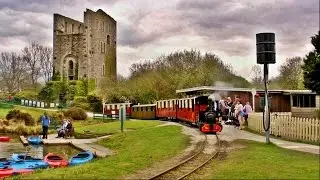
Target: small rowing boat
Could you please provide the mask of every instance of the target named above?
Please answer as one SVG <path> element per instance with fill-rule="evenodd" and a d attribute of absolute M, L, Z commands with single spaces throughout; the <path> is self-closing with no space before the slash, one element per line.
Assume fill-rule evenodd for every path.
<path fill-rule="evenodd" d="M 0 136 L 0 142 L 9 142 L 11 139 L 11 137 L 7 136 Z"/>
<path fill-rule="evenodd" d="M 89 151 L 85 151 L 87 152 L 82 152 L 72 157 L 69 162 L 70 165 L 76 165 L 85 163 L 93 159 L 94 157 L 93 153 Z"/>
<path fill-rule="evenodd" d="M 44 161 L 48 163 L 50 167 L 56 168 L 59 167 L 65 167 L 69 165 L 67 164 L 69 164 L 67 160 L 61 156 L 51 153 L 49 153 L 44 157 Z"/>
<path fill-rule="evenodd" d="M 38 136 L 31 136 L 27 138 L 27 140 L 30 144 L 34 144 L 37 145 L 41 144 L 42 141 L 40 137 Z"/>

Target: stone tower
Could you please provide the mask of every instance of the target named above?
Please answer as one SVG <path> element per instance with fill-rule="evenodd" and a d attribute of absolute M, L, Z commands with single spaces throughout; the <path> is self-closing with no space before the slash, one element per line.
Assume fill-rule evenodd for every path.
<path fill-rule="evenodd" d="M 76 20 L 58 14 L 54 14 L 53 45 L 53 57 L 54 61 L 53 65 L 55 74 L 60 74 L 61 80 L 65 78 L 68 80 L 76 80 L 84 78 L 95 80 L 97 88 L 107 81 L 112 81 L 116 80 L 116 33 L 116 21 L 106 13 L 100 9 L 95 12 L 87 8 L 84 14 L 84 22 L 80 22 Z"/>

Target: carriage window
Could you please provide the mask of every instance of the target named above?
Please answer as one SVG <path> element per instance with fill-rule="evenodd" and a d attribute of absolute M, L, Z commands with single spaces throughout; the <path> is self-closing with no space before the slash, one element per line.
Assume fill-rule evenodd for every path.
<path fill-rule="evenodd" d="M 193 98 L 191 102 L 192 104 L 192 111 L 194 111 L 194 100 Z"/>
<path fill-rule="evenodd" d="M 186 102 L 186 108 L 190 109 L 189 108 L 189 99 L 187 99 Z"/>
<path fill-rule="evenodd" d="M 164 101 L 164 108 L 166 108 L 166 101 Z"/>
<path fill-rule="evenodd" d="M 173 107 L 173 110 L 175 110 L 175 104 L 173 99 L 172 103 Z"/>
<path fill-rule="evenodd" d="M 151 106 L 150 111 L 153 111 L 153 106 Z"/>

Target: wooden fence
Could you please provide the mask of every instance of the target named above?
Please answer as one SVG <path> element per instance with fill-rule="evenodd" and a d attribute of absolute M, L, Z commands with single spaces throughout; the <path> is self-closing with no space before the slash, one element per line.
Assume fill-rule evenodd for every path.
<path fill-rule="evenodd" d="M 273 116 L 272 114 L 271 118 L 270 127 L 270 134 L 278 137 L 282 137 L 294 140 L 299 140 L 311 142 L 320 142 L 320 120 L 318 119 L 304 118 L 300 118 L 288 116 Z M 248 123 L 248 128 L 255 131 L 260 132 L 265 132 L 263 126 L 262 114 L 252 114 L 250 118 L 249 116 Z"/>
<path fill-rule="evenodd" d="M 26 100 L 22 99 L 21 101 L 21 105 L 24 106 L 34 107 L 41 108 L 53 108 L 58 107 L 59 104 L 57 103 L 48 103 L 32 100 Z"/>

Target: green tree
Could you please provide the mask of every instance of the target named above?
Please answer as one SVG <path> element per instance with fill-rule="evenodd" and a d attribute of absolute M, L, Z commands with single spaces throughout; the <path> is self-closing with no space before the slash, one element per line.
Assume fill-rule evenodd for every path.
<path fill-rule="evenodd" d="M 304 59 L 304 65 L 302 66 L 304 73 L 303 71 L 304 79 L 304 86 L 309 89 L 310 89 L 318 94 L 320 94 L 320 31 L 318 31 L 318 34 L 317 34 L 312 37 L 311 38 L 311 43 L 315 48 L 314 50 L 308 53 Z"/>
<path fill-rule="evenodd" d="M 281 84 L 279 84 L 282 89 L 304 89 L 303 80 L 303 75 L 302 64 L 303 62 L 302 58 L 298 57 L 294 57 L 292 58 L 288 58 L 284 64 L 280 66 L 279 71 L 281 72 L 280 73 L 278 81 Z"/>

